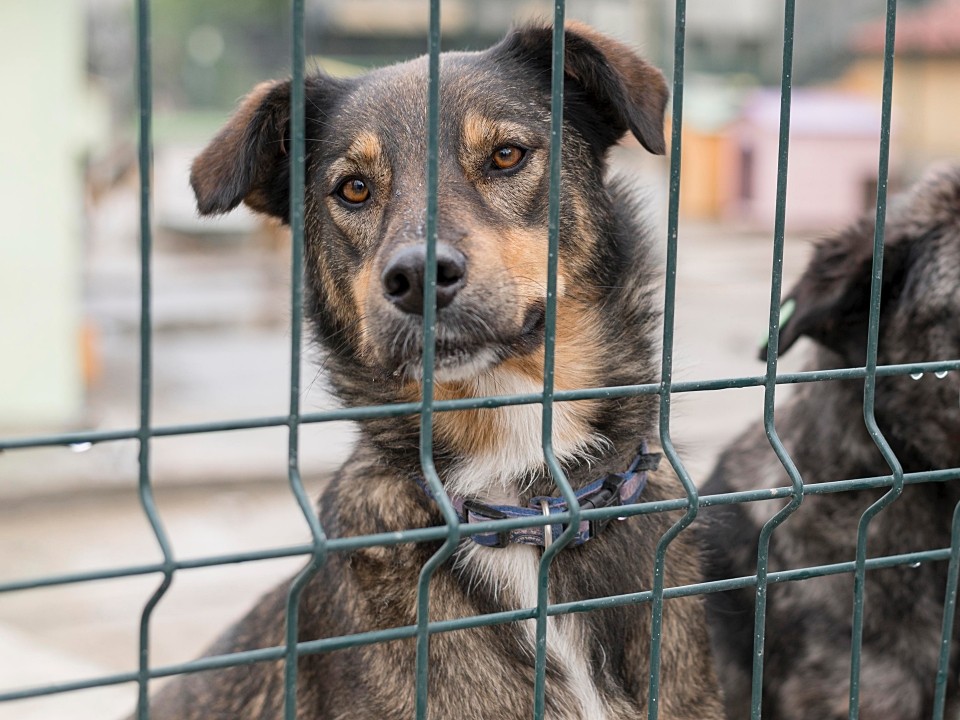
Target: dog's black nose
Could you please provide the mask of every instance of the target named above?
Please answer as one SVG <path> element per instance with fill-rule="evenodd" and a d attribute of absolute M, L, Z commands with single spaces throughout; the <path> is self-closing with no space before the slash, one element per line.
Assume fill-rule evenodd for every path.
<path fill-rule="evenodd" d="M 423 314 L 424 273 L 426 254 L 426 247 L 421 245 L 403 247 L 390 259 L 381 276 L 385 296 L 401 310 L 411 314 Z M 450 246 L 439 242 L 436 249 L 437 261 L 437 277 L 436 300 L 438 309 L 449 305 L 465 283 L 467 264 L 466 258 L 461 252 Z"/>

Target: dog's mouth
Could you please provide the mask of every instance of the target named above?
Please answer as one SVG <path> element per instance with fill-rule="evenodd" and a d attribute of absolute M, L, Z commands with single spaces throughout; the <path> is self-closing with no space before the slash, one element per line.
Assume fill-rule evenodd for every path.
<path fill-rule="evenodd" d="M 525 355 L 535 351 L 543 344 L 545 327 L 545 305 L 543 301 L 537 301 L 526 310 L 522 324 L 517 331 L 500 336 L 486 323 L 474 323 L 474 327 L 466 329 L 454 321 L 444 321 L 442 317 L 438 318 L 436 337 L 436 351 L 434 361 L 434 378 L 442 382 L 453 382 L 475 378 L 508 358 Z M 422 327 L 402 329 L 393 347 L 403 349 L 393 360 L 394 369 L 392 373 L 395 377 L 416 380 L 422 379 Z"/>
<path fill-rule="evenodd" d="M 522 326 L 513 343 L 516 354 L 526 354 L 533 351 L 543 343 L 546 317 L 545 301 L 537 301 L 527 309 Z"/>

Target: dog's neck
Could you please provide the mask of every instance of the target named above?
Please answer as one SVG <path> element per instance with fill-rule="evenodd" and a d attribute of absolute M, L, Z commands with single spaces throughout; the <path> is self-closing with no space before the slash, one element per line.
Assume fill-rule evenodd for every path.
<path fill-rule="evenodd" d="M 527 404 L 463 413 L 448 413 L 436 418 L 437 433 L 440 438 L 463 450 L 445 480 L 446 490 L 452 494 L 494 503 L 515 504 L 543 476 L 545 459 L 542 440 L 542 405 Z M 594 424 L 595 407 L 592 402 L 554 403 L 552 444 L 557 460 L 564 464 L 576 463 L 590 465 L 611 452 L 613 444 Z M 476 396 L 491 396 L 540 393 L 543 384 L 507 365 L 482 376 L 473 383 Z"/>
<path fill-rule="evenodd" d="M 533 495 L 556 495 L 555 485 L 546 464 L 542 440 L 543 407 L 538 403 L 468 410 L 434 413 L 434 457 L 436 468 L 449 494 L 493 504 L 523 504 Z M 657 406 L 651 397 L 554 402 L 552 414 L 552 450 L 575 490 L 589 483 L 605 473 L 622 471 L 636 452 L 639 440 L 652 437 Z M 530 371 L 539 360 L 532 356 L 520 362 L 508 361 L 468 382 L 436 385 L 436 400 L 513 395 L 538 395 L 543 391 L 542 371 Z M 404 417 L 364 422 L 361 432 L 401 474 L 414 476 L 420 474 L 418 447 L 419 417 Z M 629 383 L 623 376 L 613 375 L 608 380 L 588 379 L 571 380 L 572 363 L 562 371 L 558 366 L 556 390 Z M 593 360 L 604 355 L 590 353 L 582 357 Z"/>

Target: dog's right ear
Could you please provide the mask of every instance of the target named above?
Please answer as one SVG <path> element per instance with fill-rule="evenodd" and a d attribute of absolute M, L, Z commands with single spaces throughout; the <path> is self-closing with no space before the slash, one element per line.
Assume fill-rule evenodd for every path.
<path fill-rule="evenodd" d="M 785 352 L 802 336 L 807 336 L 842 356 L 850 365 L 860 365 L 865 361 L 872 272 L 874 223 L 869 217 L 855 223 L 841 232 L 820 241 L 806 270 L 780 306 L 785 309 L 790 302 L 790 313 L 782 313 L 778 350 L 780 354 Z M 895 303 L 903 284 L 909 259 L 905 243 L 888 242 L 884 249 L 882 299 L 881 312 L 888 312 Z M 767 350 L 765 346 L 760 350 L 759 359 L 766 360 Z"/>
<path fill-rule="evenodd" d="M 193 162 L 190 179 L 201 215 L 214 215 L 229 212 L 243 202 L 253 209 L 276 217 L 288 223 L 289 210 L 290 81 L 265 82 L 254 88 L 242 101 L 231 119 Z M 322 120 L 343 84 L 322 74 L 306 79 L 306 133 L 308 140 L 314 139 Z"/>

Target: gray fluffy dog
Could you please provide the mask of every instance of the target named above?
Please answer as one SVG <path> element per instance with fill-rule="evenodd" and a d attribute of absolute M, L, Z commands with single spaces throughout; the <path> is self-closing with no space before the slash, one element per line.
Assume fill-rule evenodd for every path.
<path fill-rule="evenodd" d="M 960 358 L 960 166 L 934 170 L 889 209 L 886 227 L 878 361 L 881 365 Z M 767 610 L 763 715 L 777 720 L 847 718 L 854 577 L 850 573 L 770 586 Z M 943 614 L 947 562 L 867 572 L 859 718 L 866 720 L 905 720 L 931 716 Z M 868 319 L 874 222 L 872 215 L 819 243 L 808 268 L 786 300 L 794 300 L 795 312 L 781 328 L 779 349 L 786 352 L 801 335 L 817 343 L 812 369 L 864 366 Z M 806 484 L 891 474 L 864 425 L 862 380 L 807 383 L 776 414 L 776 427 Z M 877 378 L 875 417 L 906 472 L 960 467 L 959 372 L 941 378 L 928 374 L 917 381 L 906 375 Z M 858 521 L 864 510 L 884 493 L 877 489 L 806 497 L 799 510 L 772 534 L 769 569 L 779 570 L 854 560 Z M 868 558 L 950 546 L 951 513 L 960 499 L 960 481 L 909 485 L 900 498 L 871 521 L 868 540 Z M 754 589 L 712 595 L 708 603 L 718 664 L 731 718 L 748 717 L 753 649 Z M 766 501 L 722 507 L 706 514 L 712 579 L 755 574 L 759 530 L 784 501 Z M 703 494 L 790 485 L 759 424 L 751 428 L 725 450 Z M 948 714 L 957 712 L 957 657 L 960 644 L 953 640 L 948 689 Z"/>

